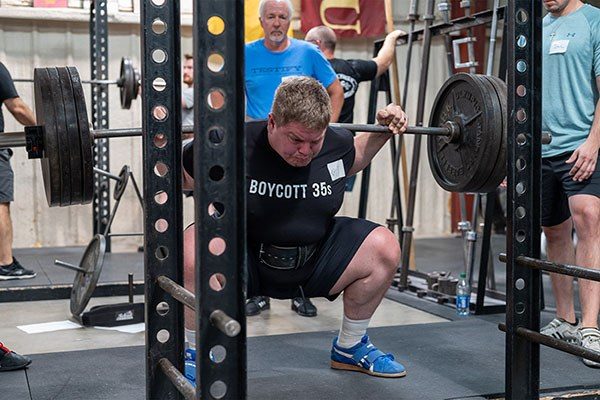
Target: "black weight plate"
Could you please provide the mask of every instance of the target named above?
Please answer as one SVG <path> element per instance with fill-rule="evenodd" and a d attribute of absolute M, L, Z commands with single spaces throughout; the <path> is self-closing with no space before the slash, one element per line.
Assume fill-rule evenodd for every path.
<path fill-rule="evenodd" d="M 71 293 L 70 308 L 72 315 L 79 316 L 85 309 L 90 299 L 97 284 L 102 268 L 106 244 L 105 237 L 100 234 L 96 234 L 87 247 L 80 262 L 79 267 L 87 272 L 79 272 L 76 273 Z"/>
<path fill-rule="evenodd" d="M 487 133 L 487 137 L 489 140 L 489 146 L 487 152 L 488 156 L 485 166 L 482 170 L 481 180 L 473 183 L 477 188 L 476 192 L 481 193 L 487 193 L 495 190 L 500 183 L 490 180 L 496 164 L 502 145 L 502 131 L 503 127 L 502 116 L 502 108 L 494 85 L 489 81 L 485 75 L 474 75 L 474 78 L 478 79 L 483 83 L 485 95 L 488 100 L 487 116 L 490 129 Z"/>
<path fill-rule="evenodd" d="M 500 150 L 498 156 L 494 165 L 494 169 L 491 174 L 489 180 L 491 186 L 496 182 L 500 184 L 507 174 L 507 129 L 508 119 L 507 96 L 507 88 L 505 82 L 499 78 L 494 76 L 485 76 L 491 82 L 495 89 L 500 103 L 502 126 L 502 133 Z"/>
<path fill-rule="evenodd" d="M 135 95 L 135 72 L 130 59 L 125 57 L 123 57 L 121 61 L 120 72 L 120 76 L 119 80 L 121 84 L 120 87 L 120 97 L 121 107 L 124 109 L 129 109 L 132 101 Z"/>
<path fill-rule="evenodd" d="M 128 165 L 124 165 L 121 170 L 119 174 L 120 181 L 117 181 L 116 185 L 115 185 L 113 197 L 115 201 L 119 201 L 121 198 L 127 186 L 130 175 L 130 168 Z"/>
<path fill-rule="evenodd" d="M 55 122 L 53 101 L 49 81 L 50 79 L 46 68 L 34 68 L 34 95 L 35 101 L 36 123 L 44 127 L 44 133 L 43 137 L 44 147 L 44 155 L 40 160 L 42 175 L 47 202 L 50 207 L 61 205 L 61 184 L 60 171 L 56 170 L 60 164 L 59 155 L 58 140 Z"/>
<path fill-rule="evenodd" d="M 58 138 L 59 158 L 59 163 L 58 167 L 60 171 L 61 181 L 61 199 L 60 206 L 69 206 L 71 199 L 70 195 L 71 179 L 71 163 L 69 151 L 70 144 L 65 133 L 66 128 L 63 101 L 60 81 L 56 67 L 48 67 L 49 83 L 52 94 L 55 118 L 56 132 Z"/>
<path fill-rule="evenodd" d="M 455 121 L 462 125 L 460 138 L 455 142 L 451 142 L 444 136 L 430 136 L 428 140 L 428 154 L 430 167 L 434 177 L 439 185 L 446 190 L 454 192 L 474 192 L 481 186 L 482 176 L 488 176 L 491 167 L 485 167 L 489 162 L 490 140 L 488 132 L 491 128 L 489 116 L 493 114 L 493 110 L 489 110 L 491 97 L 480 80 L 469 74 L 460 73 L 449 78 L 439 91 L 434 102 L 430 119 L 430 126 L 442 126 L 448 121 Z"/>
<path fill-rule="evenodd" d="M 81 204 L 83 194 L 82 189 L 83 185 L 82 168 L 82 147 L 81 149 L 79 126 L 70 76 L 65 67 L 58 67 L 57 70 L 61 87 L 65 121 L 65 134 L 67 138 L 69 146 L 68 152 L 70 160 L 71 172 L 70 201 L 69 205 L 76 205 Z"/>
<path fill-rule="evenodd" d="M 67 72 L 69 73 L 73 95 L 74 103 L 77 115 L 79 130 L 79 137 L 81 149 L 82 173 L 82 198 L 80 204 L 87 204 L 92 201 L 94 192 L 94 176 L 93 169 L 94 165 L 93 154 L 93 140 L 90 133 L 90 126 L 88 118 L 83 89 L 79 75 L 75 67 L 67 67 Z"/>
<path fill-rule="evenodd" d="M 134 75 L 135 79 L 134 82 L 134 86 L 133 99 L 137 99 L 138 95 L 140 91 L 141 81 L 141 75 L 139 71 L 139 70 L 134 68 Z"/>

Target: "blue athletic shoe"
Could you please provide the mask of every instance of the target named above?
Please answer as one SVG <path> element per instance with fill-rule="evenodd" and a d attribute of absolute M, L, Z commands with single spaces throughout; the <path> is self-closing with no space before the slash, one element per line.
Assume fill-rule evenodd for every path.
<path fill-rule="evenodd" d="M 196 350 L 189 348 L 185 350 L 184 357 L 184 375 L 193 386 L 196 387 L 196 361 L 195 363 L 196 357 Z"/>
<path fill-rule="evenodd" d="M 336 369 L 362 372 L 373 376 L 393 378 L 403 377 L 407 374 L 404 366 L 394 360 L 394 355 L 384 353 L 375 347 L 370 341 L 368 335 L 365 335 L 358 344 L 348 349 L 337 346 L 337 337 L 334 339 L 331 354 L 331 368 Z"/>

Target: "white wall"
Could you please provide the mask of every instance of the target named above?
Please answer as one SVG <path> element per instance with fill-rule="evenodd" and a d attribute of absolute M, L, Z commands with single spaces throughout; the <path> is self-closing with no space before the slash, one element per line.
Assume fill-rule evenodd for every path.
<path fill-rule="evenodd" d="M 34 19 L 31 8 L 20 13 L 0 6 L 0 60 L 6 64 L 14 77 L 31 77 L 34 66 L 73 65 L 77 66 L 83 79 L 89 78 L 89 42 L 87 16 L 85 10 L 75 10 L 73 16 L 61 14 L 60 21 Z M 13 158 L 13 167 L 16 172 L 16 199 L 12 206 L 15 234 L 14 247 L 75 245 L 88 243 L 92 234 L 91 205 L 65 208 L 47 208 L 38 163 L 27 160 L 25 152 L 20 149 Z M 447 234 L 450 230 L 449 196 L 435 184 L 428 167 L 424 138 L 415 215 L 415 237 Z M 109 47 L 109 77 L 117 78 L 121 56 L 129 56 L 139 68 L 139 27 L 135 22 L 135 15 L 125 17 L 111 16 Z M 368 212 L 367 217 L 383 224 L 390 213 L 392 186 L 390 152 L 386 146 L 373 162 Z M 141 140 L 137 138 L 111 140 L 111 170 L 116 174 L 124 163 L 130 164 L 137 179 L 141 184 Z M 430 109 L 436 93 L 446 78 L 446 71 L 442 40 L 435 39 L 432 48 L 425 110 Z M 136 232 L 142 229 L 142 214 L 131 187 L 125 195 L 113 227 L 114 232 L 130 231 Z M 113 86 L 110 90 L 110 126 L 114 128 L 141 126 L 139 101 L 135 102 L 130 110 L 120 110 L 118 89 Z M 420 43 L 414 46 L 407 110 L 411 121 L 415 121 L 421 54 Z M 336 55 L 341 58 L 372 58 L 372 41 L 364 39 L 340 41 Z M 368 109 L 369 83 L 362 83 L 357 96 L 355 112 L 356 122 L 365 122 Z M 357 215 L 360 179 L 353 193 L 348 195 L 341 211 L 344 215 Z M 142 242 L 134 237 L 113 239 L 113 249 L 134 249 Z M 190 52 L 192 47 L 192 30 L 190 25 L 182 27 L 182 52 Z M 17 83 L 17 90 L 27 103 L 33 105 L 32 84 Z M 401 86 L 404 82 L 406 46 L 400 46 L 397 54 Z M 405 14 L 398 9 L 408 10 L 408 1 L 396 1 L 396 21 L 405 21 Z M 5 110 L 6 131 L 22 129 Z M 185 221 L 192 218 L 191 201 L 187 199 Z M 409 168 L 412 143 L 412 137 L 407 136 Z M 89 104 L 89 87 L 85 87 L 87 98 Z M 385 105 L 382 98 L 379 105 Z M 429 117 L 426 113 L 425 124 Z"/>

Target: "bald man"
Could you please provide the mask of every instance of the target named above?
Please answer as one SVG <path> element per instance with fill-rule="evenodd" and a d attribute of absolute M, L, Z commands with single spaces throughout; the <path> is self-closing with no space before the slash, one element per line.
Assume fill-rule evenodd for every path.
<path fill-rule="evenodd" d="M 344 91 L 344 101 L 339 118 L 339 122 L 344 123 L 353 123 L 354 114 L 355 96 L 357 92 L 359 83 L 366 81 L 371 81 L 385 72 L 391 64 L 395 53 L 395 43 L 399 36 L 406 33 L 400 30 L 396 30 L 388 34 L 382 47 L 375 58 L 369 60 L 351 59 L 347 60 L 335 58 L 334 54 L 337 42 L 336 34 L 331 28 L 322 25 L 311 29 L 306 33 L 305 41 L 315 44 L 330 63 L 335 71 Z M 346 185 L 346 191 L 351 192 L 355 182 L 355 175 L 347 180 Z"/>
<path fill-rule="evenodd" d="M 315 44 L 321 51 L 325 57 L 331 64 L 341 84 L 344 91 L 344 102 L 339 119 L 340 123 L 353 123 L 353 112 L 355 101 L 355 96 L 360 82 L 371 81 L 385 72 L 391 64 L 395 53 L 395 44 L 399 36 L 406 33 L 401 30 L 396 30 L 388 34 L 382 47 L 375 58 L 369 60 L 351 59 L 347 60 L 335 58 L 334 54 L 337 42 L 336 34 L 331 28 L 322 25 L 311 29 L 306 33 L 305 41 Z"/>

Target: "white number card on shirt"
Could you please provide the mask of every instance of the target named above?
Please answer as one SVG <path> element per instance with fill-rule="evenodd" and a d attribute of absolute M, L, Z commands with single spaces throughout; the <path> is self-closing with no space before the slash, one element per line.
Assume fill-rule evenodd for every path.
<path fill-rule="evenodd" d="M 332 181 L 334 181 L 345 176 L 346 176 L 344 165 L 342 159 L 335 161 L 328 164 L 327 165 Z"/>
<path fill-rule="evenodd" d="M 569 40 L 556 40 L 551 42 L 550 48 L 549 50 L 549 54 L 561 54 L 566 52 L 569 44 Z"/>

